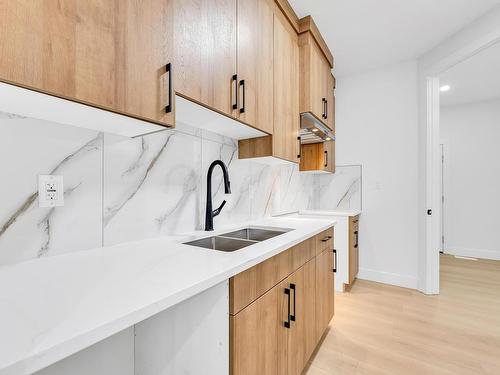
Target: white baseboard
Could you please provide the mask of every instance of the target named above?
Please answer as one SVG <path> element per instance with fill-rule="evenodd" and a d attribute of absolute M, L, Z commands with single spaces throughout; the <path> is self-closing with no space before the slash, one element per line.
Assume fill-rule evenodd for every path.
<path fill-rule="evenodd" d="M 365 280 L 373 281 L 386 284 L 413 289 L 417 289 L 417 278 L 411 276 L 392 273 L 360 268 L 357 278 Z"/>
<path fill-rule="evenodd" d="M 500 260 L 500 250 L 496 251 L 484 249 L 475 249 L 467 248 L 453 247 L 450 249 L 445 249 L 443 253 L 447 254 L 475 258 L 494 260 Z"/>

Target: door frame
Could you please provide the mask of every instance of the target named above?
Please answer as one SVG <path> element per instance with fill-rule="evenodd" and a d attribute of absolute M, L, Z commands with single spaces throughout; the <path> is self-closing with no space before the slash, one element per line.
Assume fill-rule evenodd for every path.
<path fill-rule="evenodd" d="M 440 91 L 439 76 L 452 67 L 468 59 L 495 44 L 500 42 L 500 27 L 490 32 L 462 45 L 456 45 L 452 48 L 443 47 L 443 51 L 434 51 L 426 62 L 424 58 L 419 61 L 418 83 L 419 87 L 419 131 L 420 177 L 421 183 L 419 197 L 419 247 L 418 272 L 418 290 L 426 294 L 439 294 L 439 283 L 440 267 L 439 260 L 441 237 L 441 189 L 440 144 Z"/>

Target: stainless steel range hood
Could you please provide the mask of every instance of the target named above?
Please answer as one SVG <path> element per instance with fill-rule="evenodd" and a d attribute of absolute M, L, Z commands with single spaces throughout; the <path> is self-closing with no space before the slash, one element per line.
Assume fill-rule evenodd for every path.
<path fill-rule="evenodd" d="M 301 144 L 316 143 L 335 140 L 335 136 L 332 130 L 327 127 L 313 115 L 307 112 L 301 114 L 301 126 L 300 130 Z"/>

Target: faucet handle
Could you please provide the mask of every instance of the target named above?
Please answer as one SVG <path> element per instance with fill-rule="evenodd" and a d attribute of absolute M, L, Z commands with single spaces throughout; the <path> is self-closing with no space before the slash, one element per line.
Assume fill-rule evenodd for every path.
<path fill-rule="evenodd" d="M 220 214 L 220 213 L 222 209 L 225 205 L 227 203 L 225 199 L 217 209 L 213 211 L 212 216 L 214 217 Z"/>

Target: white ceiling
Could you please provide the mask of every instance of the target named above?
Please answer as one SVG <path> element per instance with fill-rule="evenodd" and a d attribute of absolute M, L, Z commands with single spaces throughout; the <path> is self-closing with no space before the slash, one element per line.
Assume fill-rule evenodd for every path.
<path fill-rule="evenodd" d="M 300 18 L 311 14 L 336 58 L 335 72 L 338 76 L 359 72 L 398 62 L 417 58 L 489 10 L 500 4 L 500 0 L 313 0 L 288 0 Z"/>
<path fill-rule="evenodd" d="M 497 43 L 472 57 L 458 64 L 447 71 L 440 76 L 440 85 L 450 85 L 451 89 L 447 92 L 441 93 L 441 105 L 444 106 L 456 105 L 495 99 L 500 99 L 500 43 Z"/>

